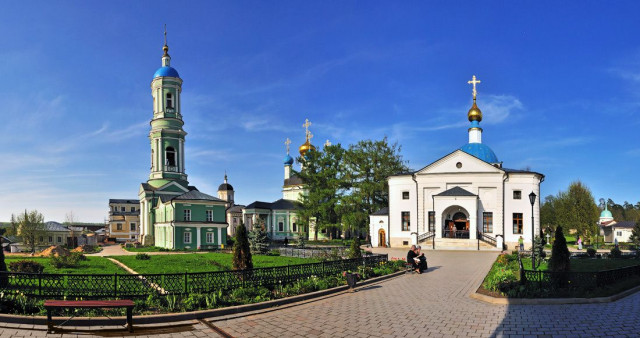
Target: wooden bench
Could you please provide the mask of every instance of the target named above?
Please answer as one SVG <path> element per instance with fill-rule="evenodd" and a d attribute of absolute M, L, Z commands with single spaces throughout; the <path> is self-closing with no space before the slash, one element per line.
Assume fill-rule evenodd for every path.
<path fill-rule="evenodd" d="M 48 333 L 54 333 L 54 327 L 52 319 L 52 310 L 68 308 L 72 309 L 81 308 L 127 308 L 126 322 L 126 326 L 129 332 L 133 332 L 132 316 L 134 304 L 133 300 L 92 300 L 76 301 L 54 300 L 45 300 L 44 305 L 47 312 L 47 319 Z"/>

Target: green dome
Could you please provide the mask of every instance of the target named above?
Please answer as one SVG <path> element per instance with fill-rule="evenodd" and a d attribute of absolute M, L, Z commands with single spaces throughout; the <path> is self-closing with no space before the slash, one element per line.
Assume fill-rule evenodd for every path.
<path fill-rule="evenodd" d="M 600 215 L 600 218 L 613 218 L 612 215 L 612 213 L 608 210 L 606 209 L 602 211 Z"/>

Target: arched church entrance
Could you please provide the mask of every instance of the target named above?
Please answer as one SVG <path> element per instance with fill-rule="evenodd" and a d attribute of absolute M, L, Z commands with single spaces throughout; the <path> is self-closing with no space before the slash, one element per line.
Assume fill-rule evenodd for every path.
<path fill-rule="evenodd" d="M 386 247 L 386 235 L 384 229 L 380 229 L 378 233 L 378 246 L 381 247 Z"/>
<path fill-rule="evenodd" d="M 453 207 L 449 212 L 445 212 L 444 218 L 443 231 L 443 238 L 460 238 L 469 239 L 470 237 L 469 228 L 470 230 L 470 225 L 469 218 L 465 210 L 459 207 Z"/>

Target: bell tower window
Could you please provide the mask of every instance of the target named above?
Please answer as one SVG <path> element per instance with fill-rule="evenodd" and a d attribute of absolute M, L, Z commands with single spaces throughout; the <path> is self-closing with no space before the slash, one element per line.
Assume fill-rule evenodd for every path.
<path fill-rule="evenodd" d="M 174 148 L 170 146 L 166 148 L 165 155 L 165 161 L 166 171 L 168 171 L 177 172 L 176 159 L 176 153 Z"/>
<path fill-rule="evenodd" d="M 167 93 L 166 96 L 166 108 L 171 109 L 173 108 L 173 98 L 171 93 Z"/>

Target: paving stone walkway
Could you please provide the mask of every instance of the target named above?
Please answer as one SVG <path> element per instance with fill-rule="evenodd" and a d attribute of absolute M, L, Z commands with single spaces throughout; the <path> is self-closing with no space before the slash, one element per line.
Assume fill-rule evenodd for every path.
<path fill-rule="evenodd" d="M 640 292 L 613 303 L 569 305 L 491 305 L 467 297 L 481 281 L 498 253 L 492 252 L 452 251 L 427 251 L 429 262 L 429 271 L 421 275 L 406 275 L 365 287 L 354 293 L 345 293 L 293 306 L 241 316 L 210 319 L 208 323 L 196 322 L 190 327 L 176 332 L 143 332 L 144 335 L 156 337 L 217 337 L 222 332 L 235 337 L 493 337 L 583 337 L 587 336 L 640 337 Z M 0 322 L 0 336 L 20 337 L 45 334 L 37 330 L 3 329 Z M 391 257 L 404 257 L 404 251 L 387 250 Z M 214 331 L 209 325 L 213 325 L 221 331 Z"/>

